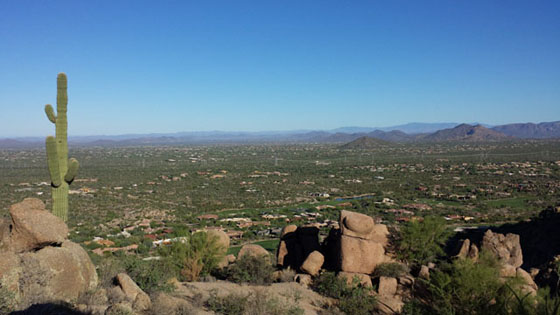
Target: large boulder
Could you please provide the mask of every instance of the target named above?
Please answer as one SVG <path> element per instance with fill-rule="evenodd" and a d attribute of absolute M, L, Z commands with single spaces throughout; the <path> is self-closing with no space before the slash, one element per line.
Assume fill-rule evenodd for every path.
<path fill-rule="evenodd" d="M 505 235 L 497 233 L 494 233 L 490 230 L 485 232 L 482 242 L 482 248 L 492 253 L 503 263 L 508 264 L 514 267 L 520 267 L 523 263 L 523 258 L 519 235 L 509 233 Z"/>
<path fill-rule="evenodd" d="M 339 255 L 340 270 L 342 271 L 367 274 L 371 274 L 377 265 L 385 261 L 384 249 L 382 244 L 370 240 L 342 235 L 340 239 L 340 257 Z"/>
<path fill-rule="evenodd" d="M 125 273 L 119 273 L 116 277 L 117 282 L 120 288 L 123 292 L 127 299 L 132 303 L 134 310 L 143 311 L 150 309 L 151 305 L 151 301 L 149 296 Z"/>
<path fill-rule="evenodd" d="M 63 220 L 53 215 L 49 212 L 45 210 L 45 206 L 41 200 L 34 198 L 25 198 L 22 202 L 15 204 L 10 207 L 11 227 L 9 246 L 11 250 L 18 253 L 42 248 L 49 245 L 60 244 L 67 238 L 68 233 L 68 229 Z"/>
<path fill-rule="evenodd" d="M 348 236 L 356 237 L 364 239 L 371 239 L 373 236 L 373 230 L 375 224 L 373 218 L 370 217 L 364 214 L 343 210 L 342 210 L 340 214 L 340 226 L 342 234 Z"/>
<path fill-rule="evenodd" d="M 11 219 L 7 234 L 5 228 L 1 234 L 0 244 L 5 244 L 0 250 L 0 285 L 13 292 L 18 309 L 24 309 L 33 304 L 64 301 L 69 302 L 74 301 L 82 294 L 95 288 L 98 281 L 96 270 L 85 250 L 79 245 L 67 240 L 68 229 L 65 223 L 45 209 L 44 204 L 38 199 L 28 198 L 10 208 Z"/>
<path fill-rule="evenodd" d="M 256 244 L 248 244 L 243 246 L 242 247 L 238 254 L 238 258 L 241 258 L 245 256 L 262 257 L 269 257 L 269 252 L 261 246 Z"/>
<path fill-rule="evenodd" d="M 324 262 L 324 256 L 318 251 L 314 251 L 308 256 L 301 267 L 302 271 L 303 271 L 313 276 L 319 275 L 318 274 Z"/>
<path fill-rule="evenodd" d="M 31 298 L 34 302 L 45 302 L 54 300 L 71 301 L 77 299 L 80 294 L 96 288 L 98 280 L 96 270 L 89 257 L 80 245 L 74 243 L 69 241 L 64 241 L 60 247 L 45 247 L 36 252 L 28 252 L 20 255 L 22 263 L 22 275 L 20 279 L 20 290 L 23 296 Z M 40 301 L 35 301 L 35 299 L 40 299 Z"/>
<path fill-rule="evenodd" d="M 396 294 L 397 292 L 397 279 L 392 277 L 388 277 L 382 276 L 379 278 L 378 293 L 380 295 L 385 295 L 392 296 Z"/>

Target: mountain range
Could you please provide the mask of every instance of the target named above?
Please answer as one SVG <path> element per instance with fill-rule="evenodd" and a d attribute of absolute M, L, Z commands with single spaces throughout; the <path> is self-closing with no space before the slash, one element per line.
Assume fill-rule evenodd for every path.
<path fill-rule="evenodd" d="M 359 127 L 344 127 L 326 131 L 306 130 L 251 132 L 230 132 L 220 131 L 186 132 L 159 134 L 133 134 L 109 136 L 77 136 L 69 138 L 69 144 L 76 146 L 122 146 L 145 145 L 196 144 L 243 143 L 300 143 L 304 142 L 327 143 L 347 143 L 362 137 L 374 138 L 388 142 L 429 142 L 462 141 L 476 142 L 483 141 L 508 141 L 518 139 L 541 139 L 560 138 L 560 121 L 555 122 L 531 123 L 522 123 L 493 126 L 478 124 L 439 123 L 412 123 L 396 126 L 379 128 Z M 38 147 L 44 145 L 44 137 L 27 137 L 25 138 L 8 138 L 0 139 L 0 148 L 17 148 Z"/>

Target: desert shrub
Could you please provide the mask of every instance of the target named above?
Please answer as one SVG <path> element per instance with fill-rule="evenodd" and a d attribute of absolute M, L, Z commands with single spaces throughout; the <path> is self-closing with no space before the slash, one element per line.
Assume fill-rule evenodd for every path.
<path fill-rule="evenodd" d="M 210 297 L 207 302 L 207 307 L 211 310 L 218 314 L 235 315 L 301 315 L 305 312 L 298 305 L 297 301 L 283 301 L 275 297 L 270 296 L 266 290 L 257 290 L 247 295 L 236 294 L 232 294 L 224 296 L 218 296 L 215 291 L 211 293 Z"/>
<path fill-rule="evenodd" d="M 259 285 L 270 284 L 273 279 L 272 275 L 274 271 L 274 268 L 268 256 L 256 256 L 246 255 L 237 259 L 235 263 L 229 265 L 226 271 L 226 278 L 230 281 L 238 283 L 247 283 Z"/>
<path fill-rule="evenodd" d="M 315 281 L 313 286 L 316 291 L 322 295 L 333 298 L 338 299 L 342 298 L 346 289 L 347 291 L 347 284 L 345 279 L 338 278 L 334 272 L 326 272 L 321 274 L 319 278 Z"/>
<path fill-rule="evenodd" d="M 210 297 L 207 302 L 207 307 L 211 310 L 218 314 L 233 315 L 241 315 L 246 312 L 247 304 L 249 297 L 248 295 L 246 296 L 238 294 L 232 294 L 225 296 L 218 296 L 216 292 L 214 291 L 210 293 Z"/>
<path fill-rule="evenodd" d="M 400 230 L 397 236 L 396 244 L 399 258 L 412 263 L 421 264 L 425 264 L 444 254 L 443 246 L 450 235 L 443 218 L 432 216 L 427 216 L 421 221 L 411 221 Z"/>
<path fill-rule="evenodd" d="M 338 308 L 343 312 L 347 314 L 372 314 L 375 310 L 376 304 L 377 302 L 374 296 L 372 296 L 372 288 L 366 287 L 359 283 L 359 279 L 355 278 L 354 277 L 352 285 L 348 285 L 345 279 L 338 278 L 333 272 L 327 272 L 322 274 L 314 283 L 314 289 L 322 295 L 338 299 Z"/>
<path fill-rule="evenodd" d="M 101 259 L 97 266 L 97 270 L 99 282 L 100 286 L 107 288 L 113 285 L 114 279 L 118 273 L 126 272 L 125 265 L 123 262 L 114 257 L 110 257 L 105 259 Z"/>
<path fill-rule="evenodd" d="M 373 276 L 376 277 L 381 277 L 381 276 L 397 278 L 402 276 L 408 273 L 409 271 L 407 266 L 403 264 L 395 262 L 388 262 L 386 263 L 382 263 L 377 266 L 376 267 Z"/>
<path fill-rule="evenodd" d="M 484 314 L 493 313 L 498 314 L 511 312 L 512 292 L 518 292 L 520 280 L 515 278 L 504 281 L 500 278 L 499 271 L 500 267 L 498 261 L 490 254 L 484 251 L 480 255 L 478 262 L 468 259 L 459 259 L 449 264 L 442 265 L 441 270 L 437 270 L 432 273 L 429 280 L 423 280 L 427 296 L 423 297 L 422 302 L 406 306 L 409 314 Z"/>
<path fill-rule="evenodd" d="M 117 274 L 123 272 L 127 273 L 138 285 L 141 289 L 148 292 L 163 291 L 170 291 L 173 287 L 166 283 L 170 278 L 176 276 L 168 261 L 164 260 L 155 260 L 145 261 L 133 255 L 126 255 L 118 254 L 115 256 L 108 256 L 100 262 L 97 268 L 99 280 L 102 287 L 108 288 L 113 285 Z"/>
<path fill-rule="evenodd" d="M 1 315 L 8 314 L 15 308 L 16 304 L 15 298 L 15 294 L 11 291 L 0 284 L 0 313 Z"/>
<path fill-rule="evenodd" d="M 199 277 L 209 275 L 212 270 L 216 269 L 219 263 L 224 258 L 224 249 L 218 244 L 216 239 L 208 237 L 207 233 L 203 232 L 199 232 L 185 238 L 185 243 L 181 242 L 175 242 L 160 249 L 160 254 L 165 257 L 175 271 L 180 274 L 183 279 L 187 281 L 197 281 Z"/>
<path fill-rule="evenodd" d="M 175 275 L 171 271 L 171 267 L 168 261 L 164 260 L 155 260 L 145 261 L 129 255 L 130 258 L 125 260 L 125 269 L 128 274 L 138 285 L 141 289 L 147 292 L 164 291 L 171 291 L 174 287 L 166 282 Z"/>
<path fill-rule="evenodd" d="M 551 296 L 549 287 L 539 289 L 535 298 L 527 294 L 524 295 L 508 286 L 513 296 L 513 298 L 507 309 L 511 309 L 511 314 L 528 315 L 560 315 L 560 296 Z"/>
<path fill-rule="evenodd" d="M 287 268 L 287 269 L 280 270 L 280 275 L 278 280 L 281 282 L 294 282 L 295 276 L 296 276 L 296 272 L 292 269 L 291 268 Z"/>
<path fill-rule="evenodd" d="M 127 308 L 123 306 L 118 305 L 114 305 L 107 309 L 107 310 L 105 314 L 108 315 L 133 315 L 135 314 L 132 310 Z"/>

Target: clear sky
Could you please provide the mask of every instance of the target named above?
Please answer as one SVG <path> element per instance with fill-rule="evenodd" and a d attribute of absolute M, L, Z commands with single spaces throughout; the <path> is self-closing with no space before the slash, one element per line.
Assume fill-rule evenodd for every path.
<path fill-rule="evenodd" d="M 6 1 L 0 3 L 0 137 L 39 136 L 54 133 L 54 128 L 44 115 L 43 105 L 55 102 L 57 72 L 66 72 L 69 79 L 69 134 L 77 135 L 139 133 L 214 130 L 239 131 L 310 129 L 330 129 L 343 126 L 386 126 L 411 122 L 480 122 L 495 124 L 560 120 L 560 1 L 395 1 L 328 1 L 205 0 L 197 1 L 78 1 Z"/>

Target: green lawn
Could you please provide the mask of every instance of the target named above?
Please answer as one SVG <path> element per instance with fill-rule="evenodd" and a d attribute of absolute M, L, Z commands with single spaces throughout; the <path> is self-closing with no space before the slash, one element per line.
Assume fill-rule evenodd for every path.
<path fill-rule="evenodd" d="M 527 205 L 528 201 L 534 199 L 533 197 L 520 197 L 516 198 L 512 198 L 495 200 L 490 200 L 486 201 L 486 204 L 491 207 L 496 208 L 523 208 L 527 207 Z"/>

